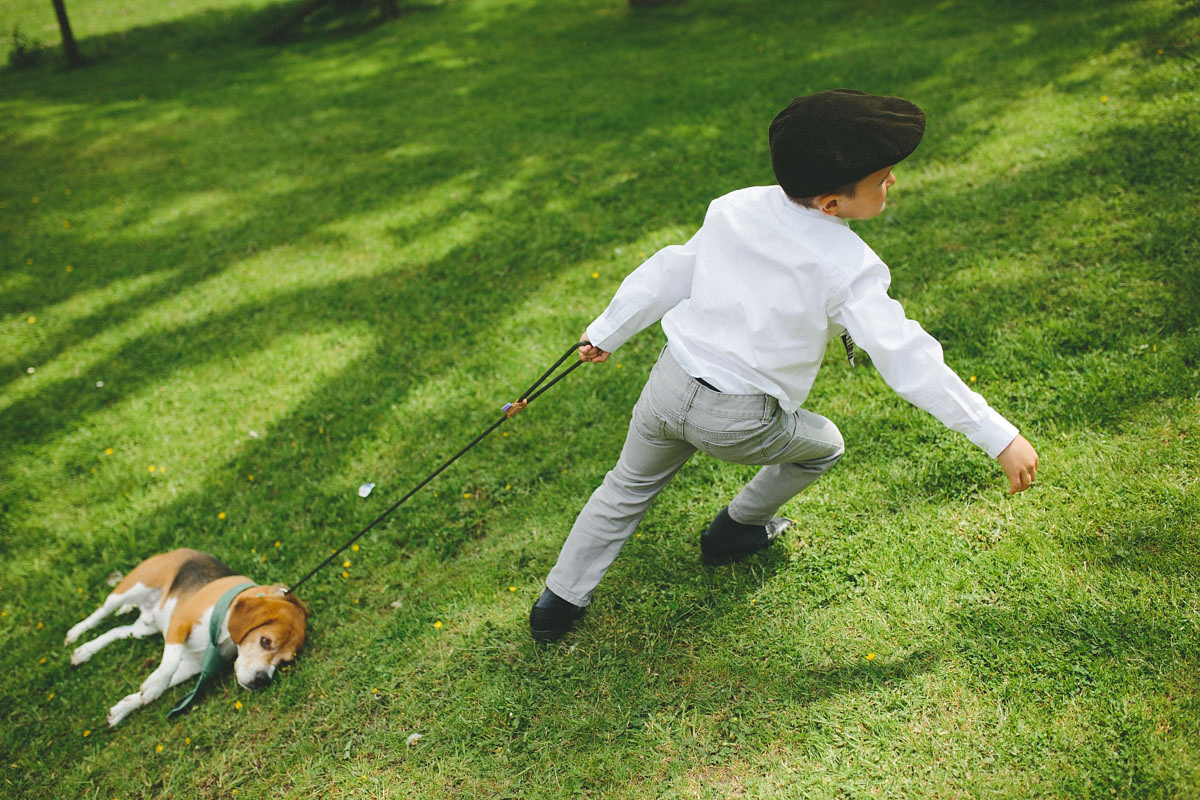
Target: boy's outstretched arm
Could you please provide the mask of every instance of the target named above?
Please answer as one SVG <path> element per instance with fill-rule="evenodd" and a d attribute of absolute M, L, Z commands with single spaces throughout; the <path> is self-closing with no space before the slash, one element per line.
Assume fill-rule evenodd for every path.
<path fill-rule="evenodd" d="M 1004 470 L 1010 481 L 1010 494 L 1023 491 L 1031 486 L 1035 479 L 1038 463 L 1038 457 L 1036 451 L 1024 437 L 1018 434 L 1010 443 L 996 458 Z"/>

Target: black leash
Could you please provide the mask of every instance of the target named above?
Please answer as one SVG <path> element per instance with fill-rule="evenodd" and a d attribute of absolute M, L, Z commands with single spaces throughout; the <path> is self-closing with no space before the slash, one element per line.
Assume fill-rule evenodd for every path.
<path fill-rule="evenodd" d="M 285 591 L 291 592 L 314 576 L 317 572 L 336 559 L 340 554 L 391 514 L 402 504 L 424 487 L 506 421 L 524 409 L 527 405 L 565 377 L 584 362 L 580 360 L 569 366 L 548 382 L 546 381 L 579 347 L 589 345 L 588 341 L 581 341 L 574 344 L 514 402 L 505 404 L 503 408 L 504 414 L 479 435 L 387 509 L 369 524 L 293 585 Z"/>

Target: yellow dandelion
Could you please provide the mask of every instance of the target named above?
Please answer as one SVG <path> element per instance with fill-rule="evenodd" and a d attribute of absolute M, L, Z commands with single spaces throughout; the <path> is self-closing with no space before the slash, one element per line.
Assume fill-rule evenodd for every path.
<path fill-rule="evenodd" d="M 91 729 L 86 729 L 83 733 L 83 737 L 89 737 L 91 733 Z"/>
<path fill-rule="evenodd" d="M 72 223 L 68 220 L 64 220 L 63 224 L 65 229 L 66 228 L 70 228 Z"/>
<path fill-rule="evenodd" d="M 27 318 L 27 323 L 30 324 L 35 324 L 36 322 L 36 317 L 32 316 L 31 316 Z"/>
<path fill-rule="evenodd" d="M 470 498 L 472 494 L 468 493 L 463 493 L 463 498 Z"/>
<path fill-rule="evenodd" d="M 348 569 L 351 565 L 351 561 L 347 560 L 343 562 L 343 567 Z"/>
<path fill-rule="evenodd" d="M 599 278 L 599 272 L 593 272 L 592 274 L 592 278 L 595 279 Z"/>
<path fill-rule="evenodd" d="M 274 547 L 279 548 L 281 547 L 281 542 L 279 541 L 275 541 L 274 543 Z"/>
<path fill-rule="evenodd" d="M 244 707 L 242 703 L 239 699 L 239 701 L 235 701 L 234 706 L 235 710 L 240 710 Z"/>
<path fill-rule="evenodd" d="M 53 700 L 55 696 L 56 696 L 54 692 L 50 692 L 47 697 L 47 700 Z"/>
<path fill-rule="evenodd" d="M 148 472 L 152 473 L 156 471 L 156 466 L 154 465 L 149 465 L 148 468 Z"/>
<path fill-rule="evenodd" d="M 443 627 L 443 623 L 439 620 L 434 623 L 435 630 L 436 629 L 440 629 Z"/>
<path fill-rule="evenodd" d="M 355 544 L 351 545 L 351 550 L 354 552 L 358 552 L 360 548 L 359 549 L 359 545 Z"/>
<path fill-rule="evenodd" d="M 226 512 L 222 511 L 217 514 L 219 520 L 223 520 L 226 519 Z"/>
<path fill-rule="evenodd" d="M 971 383 L 975 383 L 977 380 L 977 376 L 975 375 L 971 375 L 969 379 Z"/>
<path fill-rule="evenodd" d="M 514 592 L 516 591 L 516 587 L 514 586 L 509 586 L 508 589 L 510 592 Z"/>
<path fill-rule="evenodd" d="M 156 753 L 162 753 L 164 748 L 163 749 L 163 745 L 159 744 L 160 745 L 156 745 L 155 750 Z"/>
<path fill-rule="evenodd" d="M 342 576 L 343 578 L 347 578 L 349 577 L 349 573 L 345 571 L 343 571 Z"/>
<path fill-rule="evenodd" d="M 105 455 L 112 455 L 114 451 L 113 448 L 109 447 L 111 448 L 106 448 L 104 452 Z"/>
<path fill-rule="evenodd" d="M 42 657 L 38 662 L 39 665 L 43 665 L 47 662 L 47 658 L 46 657 Z"/>
<path fill-rule="evenodd" d="M 72 272 L 74 268 L 71 264 L 66 266 L 66 271 L 68 272 Z"/>
<path fill-rule="evenodd" d="M 36 630 L 42 630 L 44 626 L 42 622 L 38 622 L 36 626 Z"/>
<path fill-rule="evenodd" d="M 866 655 L 866 660 L 870 661 L 875 660 L 876 656 L 877 655 L 873 652 L 868 652 Z"/>
<path fill-rule="evenodd" d="M 33 204 L 39 204 L 41 199 L 37 196 L 33 196 L 32 201 Z"/>
<path fill-rule="evenodd" d="M 185 745 L 189 745 L 191 744 L 191 740 L 190 737 L 185 737 Z"/>
<path fill-rule="evenodd" d="M 249 481 L 253 482 L 255 479 L 254 475 L 248 475 L 247 477 L 248 481 Z"/>
<path fill-rule="evenodd" d="M 1100 101 L 1101 99 L 1101 102 L 1105 103 L 1108 101 L 1108 97 L 1106 96 L 1101 96 Z"/>

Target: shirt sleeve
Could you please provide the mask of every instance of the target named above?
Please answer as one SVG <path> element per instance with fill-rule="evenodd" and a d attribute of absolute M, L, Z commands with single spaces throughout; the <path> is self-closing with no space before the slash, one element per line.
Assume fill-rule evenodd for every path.
<path fill-rule="evenodd" d="M 691 295 L 693 276 L 701 233 L 699 230 L 686 244 L 665 247 L 653 255 L 626 277 L 603 313 L 587 327 L 588 341 L 603 350 L 613 352 L 635 334 L 662 318 L 663 314 Z"/>
<path fill-rule="evenodd" d="M 901 305 L 887 294 L 890 276 L 881 262 L 860 272 L 839 295 L 830 311 L 831 319 L 845 327 L 857 344 L 865 350 L 884 379 L 903 399 L 930 413 L 949 428 L 963 434 L 992 457 L 998 456 L 1019 433 L 1014 426 L 989 406 L 983 397 L 969 388 L 945 363 L 941 345 L 916 322 L 906 317 Z"/>

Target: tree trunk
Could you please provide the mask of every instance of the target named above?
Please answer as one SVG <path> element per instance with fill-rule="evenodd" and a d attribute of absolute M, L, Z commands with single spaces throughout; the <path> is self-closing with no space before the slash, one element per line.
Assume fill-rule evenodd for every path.
<path fill-rule="evenodd" d="M 60 28 L 64 51 L 68 67 L 73 68 L 81 66 L 84 62 L 79 52 L 70 24 L 65 6 L 65 0 L 52 0 Z"/>

